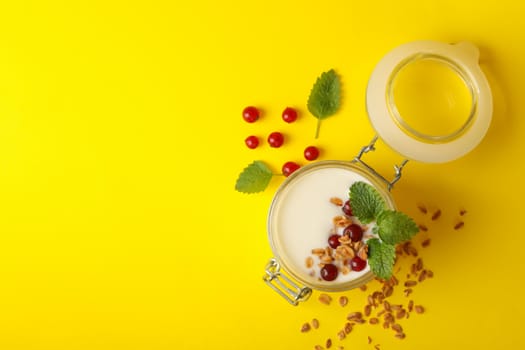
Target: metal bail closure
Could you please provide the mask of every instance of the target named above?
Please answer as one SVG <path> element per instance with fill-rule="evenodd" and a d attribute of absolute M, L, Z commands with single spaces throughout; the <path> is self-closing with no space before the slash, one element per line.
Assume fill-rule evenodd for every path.
<path fill-rule="evenodd" d="M 361 157 L 366 153 L 371 151 L 375 151 L 375 144 L 379 137 L 376 135 L 369 144 L 361 148 L 360 152 L 358 154 L 353 160 L 353 162 L 356 162 L 362 165 L 368 170 L 382 181 L 384 182 L 387 187 L 388 191 L 391 191 L 395 183 L 401 179 L 402 174 L 402 170 L 407 163 L 408 163 L 408 159 L 404 159 L 399 165 L 394 165 L 394 171 L 395 171 L 393 180 L 390 181 L 380 174 L 373 168 L 362 160 Z"/>
<path fill-rule="evenodd" d="M 313 291 L 308 287 L 301 287 L 285 275 L 280 272 L 280 265 L 276 259 L 272 257 L 266 266 L 265 271 L 266 273 L 263 278 L 266 284 L 285 299 L 292 305 L 297 306 L 299 302 L 308 300 Z"/>

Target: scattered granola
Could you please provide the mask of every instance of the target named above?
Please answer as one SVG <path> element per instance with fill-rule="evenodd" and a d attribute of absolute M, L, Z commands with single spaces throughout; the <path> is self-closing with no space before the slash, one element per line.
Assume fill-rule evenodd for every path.
<path fill-rule="evenodd" d="M 462 221 L 458 222 L 456 225 L 455 223 L 454 229 L 456 230 L 460 229 L 464 226 L 464 222 Z"/>
<path fill-rule="evenodd" d="M 320 302 L 326 305 L 330 305 L 330 304 L 332 300 L 331 296 L 327 295 L 329 294 L 321 293 L 318 298 Z"/>
<path fill-rule="evenodd" d="M 331 348 L 332 344 L 332 341 L 329 337 L 326 342 L 326 349 L 327 349 Z"/>
<path fill-rule="evenodd" d="M 319 321 L 315 318 L 313 318 L 311 323 L 313 328 L 316 329 L 320 328 L 319 327 Z"/>
<path fill-rule="evenodd" d="M 439 209 L 435 211 L 431 218 L 434 221 L 438 219 L 441 215 L 442 213 L 440 209 Z"/>
<path fill-rule="evenodd" d="M 339 303 L 341 307 L 345 307 L 348 303 L 348 297 L 344 296 L 340 296 L 339 301 Z"/>
<path fill-rule="evenodd" d="M 424 240 L 421 244 L 422 247 L 425 248 L 429 246 L 431 242 L 431 240 L 432 239 L 428 238 Z"/>
<path fill-rule="evenodd" d="M 306 332 L 310 331 L 311 327 L 309 323 L 304 323 L 301 328 L 301 332 L 305 333 Z"/>

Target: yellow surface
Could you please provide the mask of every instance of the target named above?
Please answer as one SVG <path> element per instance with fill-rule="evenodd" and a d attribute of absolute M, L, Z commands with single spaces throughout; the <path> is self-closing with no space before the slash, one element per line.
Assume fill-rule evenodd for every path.
<path fill-rule="evenodd" d="M 324 1 L 88 1 L 3 1 L 0 12 L 0 349 L 312 349 L 329 337 L 347 349 L 423 349 L 524 348 L 525 342 L 521 328 L 525 237 L 521 229 L 525 140 L 523 6 L 517 1 Z M 298 308 L 291 307 L 262 283 L 263 268 L 271 254 L 264 228 L 268 206 L 282 178 L 276 177 L 264 193 L 248 196 L 232 190 L 238 173 L 253 159 L 265 160 L 276 173 L 285 160 L 302 162 L 302 149 L 311 143 L 322 148 L 322 159 L 349 159 L 374 136 L 365 114 L 364 93 L 372 68 L 386 52 L 404 42 L 428 38 L 448 42 L 470 40 L 481 48 L 483 68 L 490 78 L 495 97 L 495 120 L 482 144 L 462 159 L 446 164 L 410 163 L 394 193 L 398 206 L 431 229 L 415 241 L 431 236 L 432 244 L 420 253 L 436 276 L 417 287 L 412 297 L 428 311 L 402 322 L 408 337 L 401 342 L 379 326 L 358 328 L 341 343 L 335 340 L 349 310 L 361 309 L 367 293 L 352 290 L 347 308 L 319 304 L 318 293 Z M 306 112 L 305 102 L 315 77 L 332 67 L 342 76 L 343 100 L 339 114 L 323 121 L 319 140 L 314 139 L 316 120 Z M 285 132 L 286 144 L 280 149 L 271 149 L 265 142 L 256 150 L 248 150 L 242 142 L 250 133 L 264 138 L 273 130 Z M 369 160 L 384 172 L 399 158 L 382 147 Z M 263 115 L 255 125 L 242 122 L 241 111 L 247 104 L 261 107 Z M 299 121 L 288 125 L 280 120 L 280 112 L 288 105 L 300 110 Z M 417 202 L 444 213 L 435 223 L 417 211 Z M 322 323 L 316 332 L 302 334 L 299 327 L 314 316 Z M 468 209 L 463 230 L 452 230 L 460 208 Z"/>
<path fill-rule="evenodd" d="M 430 136 L 445 136 L 453 134 L 463 127 L 471 113 L 473 96 L 465 82 L 456 72 L 442 62 L 429 59 L 415 61 L 402 68 L 396 76 L 393 86 L 393 100 L 402 121 L 413 131 Z"/>

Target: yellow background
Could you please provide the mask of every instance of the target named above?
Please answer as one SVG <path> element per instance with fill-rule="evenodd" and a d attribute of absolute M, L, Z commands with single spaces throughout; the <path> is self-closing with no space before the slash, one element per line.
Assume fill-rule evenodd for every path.
<path fill-rule="evenodd" d="M 524 283 L 523 184 L 525 140 L 523 6 L 513 0 L 476 2 L 451 0 L 417 1 L 89 1 L 4 1 L 0 6 L 0 349 L 310 349 L 330 338 L 347 349 L 368 349 L 379 343 L 382 349 L 524 348 L 525 344 L 522 328 Z M 410 162 L 394 194 L 399 208 L 430 227 L 429 233 L 415 240 L 431 237 L 432 245 L 420 253 L 435 277 L 416 288 L 413 298 L 427 308 L 425 315 L 415 315 L 403 323 L 407 338 L 401 342 L 379 327 L 361 327 L 340 343 L 334 340 L 349 311 L 361 308 L 367 293 L 352 290 L 347 308 L 319 304 L 316 292 L 309 301 L 294 309 L 262 283 L 263 268 L 271 254 L 265 228 L 267 209 L 282 178 L 276 176 L 263 194 L 243 195 L 233 190 L 238 173 L 254 159 L 264 160 L 276 173 L 287 159 L 305 164 L 301 151 L 310 143 L 321 147 L 323 159 L 349 159 L 374 136 L 365 114 L 364 95 L 368 77 L 385 52 L 403 43 L 422 38 L 451 42 L 470 40 L 481 48 L 482 65 L 494 89 L 495 115 L 487 136 L 473 152 L 454 162 L 435 165 Z M 332 67 L 342 77 L 343 99 L 341 111 L 322 123 L 320 138 L 314 140 L 315 120 L 304 107 L 315 77 Z M 274 130 L 285 132 L 286 142 L 281 149 L 270 149 L 265 141 L 257 150 L 247 150 L 242 140 L 251 133 L 263 138 Z M 381 171 L 388 172 L 399 157 L 382 147 L 370 159 Z M 243 123 L 240 111 L 249 104 L 264 110 L 257 124 Z M 434 223 L 417 211 L 417 203 L 444 210 L 441 218 Z M 286 106 L 296 107 L 301 115 L 295 124 L 284 124 L 279 115 Z M 316 316 L 322 323 L 318 331 L 301 334 L 300 326 Z M 463 230 L 451 230 L 461 207 L 468 210 Z"/>

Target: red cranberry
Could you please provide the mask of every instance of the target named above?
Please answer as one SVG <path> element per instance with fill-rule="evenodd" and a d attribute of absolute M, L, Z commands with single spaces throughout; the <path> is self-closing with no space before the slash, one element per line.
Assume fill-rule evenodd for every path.
<path fill-rule="evenodd" d="M 325 280 L 326 281 L 332 281 L 336 279 L 338 275 L 338 270 L 336 266 L 332 264 L 326 264 L 321 268 L 320 272 L 321 278 Z"/>
<path fill-rule="evenodd" d="M 342 212 L 343 211 L 345 215 L 349 216 L 353 216 L 352 210 L 349 199 L 348 201 L 345 202 L 342 208 Z"/>
<path fill-rule="evenodd" d="M 297 118 L 297 113 L 295 109 L 288 107 L 283 111 L 282 116 L 282 118 L 285 122 L 290 123 L 294 122 Z"/>
<path fill-rule="evenodd" d="M 328 239 L 328 243 L 331 248 L 336 249 L 340 244 L 339 239 L 341 236 L 337 234 L 332 234 Z"/>
<path fill-rule="evenodd" d="M 283 165 L 282 170 L 282 172 L 285 177 L 287 177 L 300 168 L 300 167 L 301 166 L 294 162 L 287 162 Z"/>
<path fill-rule="evenodd" d="M 253 136 L 250 136 L 245 139 L 245 143 L 248 148 L 253 149 L 257 148 L 259 144 L 259 141 L 257 137 L 252 135 Z"/>
<path fill-rule="evenodd" d="M 268 142 L 271 148 L 272 147 L 277 148 L 281 146 L 283 144 L 284 140 L 284 139 L 283 135 L 279 132 L 272 132 L 268 137 Z"/>
<path fill-rule="evenodd" d="M 361 271 L 366 267 L 367 263 L 367 261 L 362 259 L 357 256 L 354 256 L 350 261 L 350 265 L 353 271 Z"/>
<path fill-rule="evenodd" d="M 257 108 L 252 106 L 248 106 L 250 107 L 246 107 L 243 111 L 243 118 L 246 122 L 251 123 L 255 122 L 259 117 L 259 112 Z"/>
<path fill-rule="evenodd" d="M 314 146 L 308 146 L 304 151 L 304 156 L 306 159 L 311 161 L 317 159 L 319 155 L 319 149 Z"/>
<path fill-rule="evenodd" d="M 363 232 L 362 227 L 356 224 L 351 224 L 345 228 L 343 232 L 345 235 L 349 236 L 352 242 L 357 242 L 361 240 L 363 236 Z"/>

